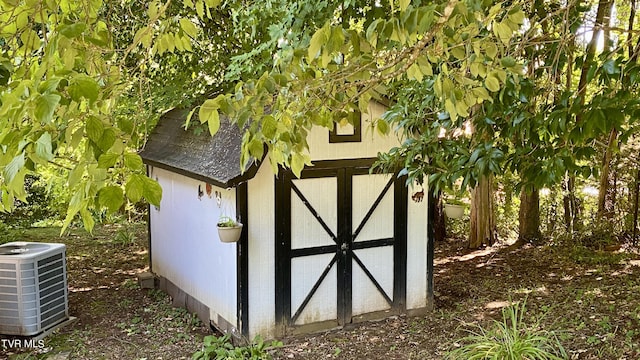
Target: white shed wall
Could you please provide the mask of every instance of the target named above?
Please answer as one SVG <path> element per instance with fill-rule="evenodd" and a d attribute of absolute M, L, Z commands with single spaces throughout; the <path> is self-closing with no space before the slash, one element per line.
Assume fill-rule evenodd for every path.
<path fill-rule="evenodd" d="M 380 135 L 376 130 L 371 127 L 372 119 L 377 119 L 384 113 L 385 107 L 379 103 L 371 101 L 369 107 L 369 114 L 362 114 L 361 127 L 362 125 L 361 142 L 347 143 L 329 143 L 329 129 L 321 127 L 313 127 L 309 134 L 307 139 L 309 146 L 312 161 L 323 160 L 369 158 L 376 157 L 379 151 L 385 151 L 399 144 L 395 134 L 391 133 L 387 136 Z"/>
<path fill-rule="evenodd" d="M 191 296 L 210 308 L 210 320 L 218 322 L 218 314 L 237 328 L 237 260 L 235 243 L 221 243 L 218 238 L 216 223 L 222 212 L 235 219 L 235 190 L 229 190 L 213 187 L 212 196 L 206 195 L 206 183 L 158 168 L 150 168 L 150 176 L 159 182 L 163 190 L 163 197 L 159 208 L 152 206 L 150 211 L 152 272 L 167 279 Z M 214 194 L 215 190 L 222 193 L 221 207 L 218 207 Z M 205 194 L 198 199 L 198 185 Z"/>
<path fill-rule="evenodd" d="M 420 187 L 416 186 L 413 189 L 409 186 L 407 225 L 407 266 L 406 305 L 407 309 L 417 309 L 427 307 L 427 237 L 428 221 L 427 217 L 428 211 L 428 197 L 425 195 L 423 201 L 416 203 L 411 198 L 412 193 Z"/>
<path fill-rule="evenodd" d="M 249 288 L 249 339 L 259 334 L 266 338 L 276 337 L 275 328 L 275 204 L 274 176 L 267 159 L 261 166 L 256 175 L 248 184 L 248 224 Z"/>

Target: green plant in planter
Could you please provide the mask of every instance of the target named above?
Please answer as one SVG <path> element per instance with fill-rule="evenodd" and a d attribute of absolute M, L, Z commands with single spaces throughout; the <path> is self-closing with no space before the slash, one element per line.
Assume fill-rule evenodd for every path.
<path fill-rule="evenodd" d="M 464 192 L 460 189 L 447 189 L 445 192 L 445 203 L 448 204 L 454 205 L 467 206 L 468 204 L 468 199 L 466 195 L 466 192 Z"/>
<path fill-rule="evenodd" d="M 458 188 L 453 188 L 445 191 L 444 206 L 444 211 L 447 218 L 454 219 L 459 219 L 463 217 L 466 209 L 468 205 L 468 199 L 462 195 L 467 195 L 462 190 Z"/>
<path fill-rule="evenodd" d="M 228 216 L 224 215 L 218 219 L 217 226 L 220 227 L 235 227 L 240 226 L 240 223 Z"/>
<path fill-rule="evenodd" d="M 467 204 L 466 202 L 461 199 L 455 198 L 447 198 L 446 201 L 447 204 L 453 205 L 466 206 Z"/>

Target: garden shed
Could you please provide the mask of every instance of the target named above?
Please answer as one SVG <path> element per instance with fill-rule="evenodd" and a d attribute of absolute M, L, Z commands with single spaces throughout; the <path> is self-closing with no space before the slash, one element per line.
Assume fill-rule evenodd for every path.
<path fill-rule="evenodd" d="M 149 213 L 150 268 L 159 280 L 158 285 L 173 297 L 175 303 L 186 307 L 222 331 L 250 339 L 259 334 L 267 338 L 339 327 L 355 322 L 400 314 L 419 315 L 432 305 L 433 246 L 429 238 L 428 201 L 412 202 L 405 179 L 392 174 L 369 173 L 378 152 L 387 150 L 398 143 L 396 136 L 382 136 L 371 130 L 371 119 L 384 111 L 384 105 L 372 102 L 368 114 L 362 114 L 360 124 L 335 127 L 333 131 L 314 127 L 308 138 L 313 166 L 305 167 L 299 179 L 286 169 L 274 174 L 267 158 L 242 172 L 240 167 L 241 131 L 223 118 L 219 132 L 212 138 L 206 131 L 199 135 L 192 129 L 185 131 L 183 126 L 189 111 L 177 109 L 163 115 L 141 153 L 151 177 L 159 182 L 164 192 L 160 207 L 151 206 Z M 222 243 L 218 238 L 216 223 L 221 215 L 237 218 L 244 224 L 240 240 L 235 243 Z"/>

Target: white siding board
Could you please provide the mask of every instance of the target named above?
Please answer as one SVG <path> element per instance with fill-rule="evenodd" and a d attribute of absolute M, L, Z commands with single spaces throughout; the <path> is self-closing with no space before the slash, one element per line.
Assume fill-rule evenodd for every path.
<path fill-rule="evenodd" d="M 426 195 L 422 202 L 417 203 L 411 199 L 411 195 L 418 187 L 408 189 L 409 194 L 408 199 L 408 215 L 407 224 L 408 228 L 407 237 L 407 282 L 406 286 L 407 292 L 407 309 L 413 309 L 424 308 L 427 304 L 427 252 L 428 198 Z"/>
<path fill-rule="evenodd" d="M 372 120 L 380 117 L 385 110 L 384 106 L 375 102 L 370 102 L 369 109 L 369 114 L 362 114 L 362 129 L 361 142 L 349 143 L 328 143 L 329 129 L 321 127 L 313 127 L 309 133 L 307 140 L 309 145 L 311 159 L 314 161 L 323 160 L 367 158 L 376 157 L 379 151 L 386 151 L 392 147 L 400 144 L 393 133 L 386 136 L 381 135 L 372 128 Z"/>
<path fill-rule="evenodd" d="M 275 328 L 275 204 L 274 176 L 267 159 L 261 166 L 255 177 L 248 182 L 248 224 L 248 242 L 249 272 L 248 276 L 249 286 L 248 290 L 249 302 L 249 338 L 253 338 L 259 334 L 266 338 L 276 337 Z"/>
<path fill-rule="evenodd" d="M 206 194 L 198 199 L 198 185 L 204 192 L 206 184 L 159 168 L 152 168 L 151 177 L 158 180 L 163 189 L 163 197 L 159 208 L 152 207 L 150 214 L 151 223 L 152 259 L 153 270 L 156 274 L 165 278 L 196 299 L 210 308 L 212 321 L 217 321 L 218 314 L 237 328 L 237 268 L 236 245 L 221 243 L 217 234 L 216 223 L 223 209 L 231 216 L 235 218 L 235 190 L 227 190 L 214 187 L 214 191 L 222 192 L 222 209 L 217 206 L 215 197 L 209 198 Z"/>

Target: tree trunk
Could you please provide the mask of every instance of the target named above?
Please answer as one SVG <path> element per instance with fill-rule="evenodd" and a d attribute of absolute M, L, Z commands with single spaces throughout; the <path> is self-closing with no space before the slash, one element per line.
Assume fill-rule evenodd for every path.
<path fill-rule="evenodd" d="M 637 242 L 636 237 L 637 235 L 638 217 L 639 195 L 640 191 L 640 170 L 637 171 L 635 182 L 635 197 L 634 201 L 633 228 L 632 234 L 633 238 L 633 243 L 635 246 Z"/>
<path fill-rule="evenodd" d="M 436 201 L 434 215 L 434 237 L 435 241 L 442 241 L 446 240 L 447 233 L 446 230 L 446 221 L 443 206 L 443 199 L 442 192 L 439 192 L 436 197 Z"/>
<path fill-rule="evenodd" d="M 599 188 L 597 219 L 599 223 L 604 224 L 604 222 L 610 223 L 614 216 L 615 212 L 615 184 L 616 170 L 614 164 L 614 158 L 613 154 L 618 133 L 617 129 L 612 129 L 609 138 L 608 143 L 603 158 Z"/>
<path fill-rule="evenodd" d="M 581 211 L 581 206 L 580 201 L 575 194 L 575 176 L 567 176 L 565 181 L 563 184 L 563 189 L 565 194 L 563 198 L 565 227 L 570 236 L 573 232 L 582 230 Z"/>
<path fill-rule="evenodd" d="M 540 223 L 539 192 L 537 188 L 531 189 L 522 189 L 520 196 L 519 225 L 519 232 L 518 243 L 524 244 L 525 243 L 536 243 L 541 240 Z"/>
<path fill-rule="evenodd" d="M 469 242 L 469 248 L 479 248 L 485 245 L 490 246 L 495 242 L 496 236 L 495 222 L 494 201 L 494 193 L 492 183 L 492 178 L 484 176 L 479 182 L 475 188 L 471 191 L 471 212 Z"/>
<path fill-rule="evenodd" d="M 594 60 L 596 52 L 599 37 L 601 35 L 606 14 L 613 4 L 613 0 L 599 0 L 596 17 L 593 26 L 592 37 L 587 45 L 585 56 L 581 69 L 581 73 L 577 90 L 577 94 L 581 107 L 585 102 L 585 98 L 587 87 L 588 73 Z M 576 116 L 576 122 L 581 123 L 582 113 L 578 113 Z"/>
<path fill-rule="evenodd" d="M 634 58 L 634 50 L 633 39 L 632 35 L 634 28 L 634 24 L 636 12 L 636 0 L 631 0 L 630 3 L 630 11 L 628 25 L 628 40 L 627 38 L 628 54 L 629 58 L 632 59 Z"/>
<path fill-rule="evenodd" d="M 551 234 L 555 233 L 558 216 L 557 190 L 557 186 L 555 184 L 550 190 L 549 196 L 550 200 L 549 208 L 547 216 L 547 223 L 548 225 L 546 231 L 547 234 Z"/>
<path fill-rule="evenodd" d="M 608 7 L 606 7 L 603 19 L 603 23 L 604 27 L 603 34 L 605 52 L 612 48 L 611 31 L 611 17 L 613 10 L 614 4 L 614 0 L 611 0 Z"/>

